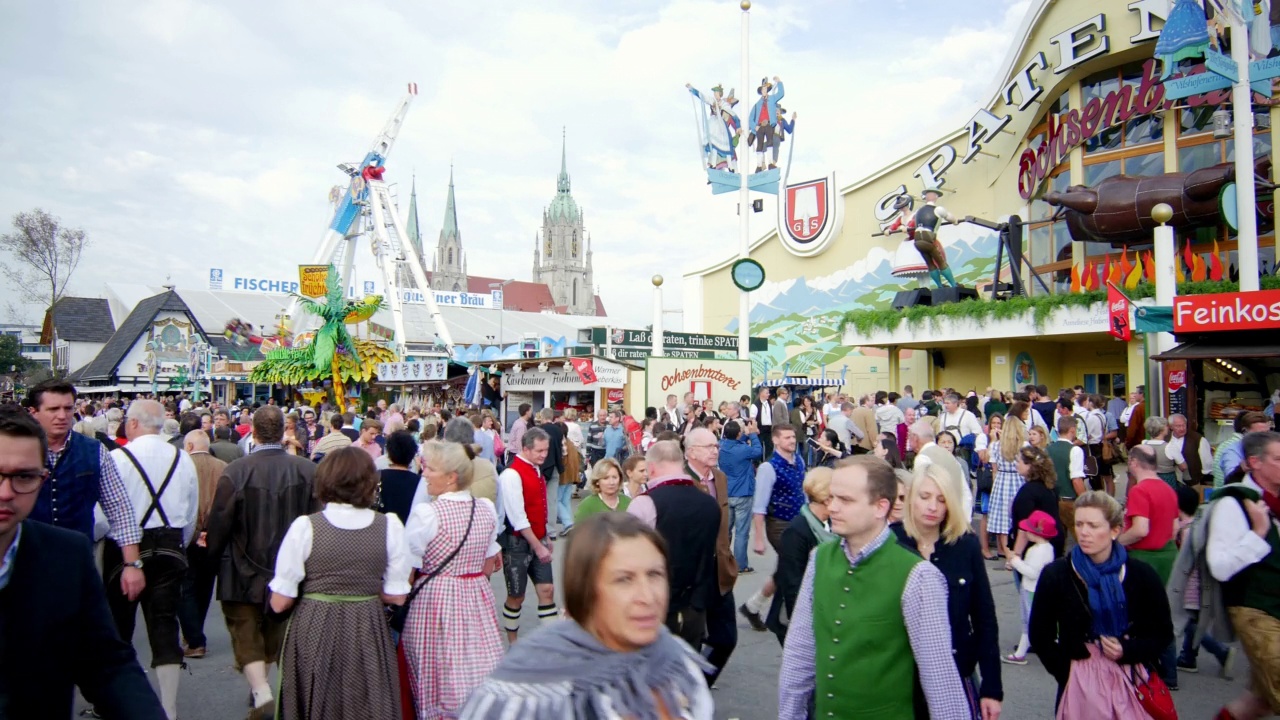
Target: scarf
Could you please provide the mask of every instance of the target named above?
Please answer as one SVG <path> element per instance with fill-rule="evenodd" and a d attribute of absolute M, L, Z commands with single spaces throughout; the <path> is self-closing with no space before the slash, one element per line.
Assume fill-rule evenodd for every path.
<path fill-rule="evenodd" d="M 514 645 L 488 679 L 472 693 L 459 715 L 459 720 L 480 720 L 484 718 L 519 716 L 523 720 L 558 720 L 571 717 L 625 717 L 640 720 L 658 720 L 657 695 L 670 715 L 677 718 L 699 692 L 705 691 L 705 680 L 700 673 L 690 673 L 689 663 L 707 671 L 711 666 L 664 627 L 655 643 L 631 653 L 616 652 L 603 646 L 596 638 L 571 619 L 549 623 Z"/>
<path fill-rule="evenodd" d="M 1106 636 L 1121 638 L 1127 632 L 1129 623 L 1127 604 L 1121 581 L 1121 574 L 1128 557 L 1127 550 L 1114 540 L 1111 555 L 1104 563 L 1097 564 L 1077 546 L 1072 551 L 1072 566 L 1086 586 L 1093 633 L 1098 637 Z"/>
<path fill-rule="evenodd" d="M 816 518 L 807 504 L 801 509 L 801 513 L 804 517 L 811 531 L 819 544 L 832 540 L 836 540 L 837 536 L 827 528 L 826 524 Z"/>

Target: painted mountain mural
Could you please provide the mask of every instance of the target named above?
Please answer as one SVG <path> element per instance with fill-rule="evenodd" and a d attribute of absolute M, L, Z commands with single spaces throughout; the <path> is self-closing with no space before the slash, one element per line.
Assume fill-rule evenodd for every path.
<path fill-rule="evenodd" d="M 865 258 L 827 275 L 811 278 L 802 277 L 766 283 L 751 295 L 750 335 L 769 337 L 768 353 L 753 353 L 753 375 L 762 376 L 769 370 L 789 365 L 789 373 L 815 375 L 825 366 L 839 361 L 857 351 L 840 345 L 839 320 L 848 310 L 888 308 L 897 292 L 921 284 L 914 280 L 905 281 L 892 275 L 892 252 L 876 245 L 870 249 Z M 944 227 L 943 240 L 949 262 L 958 281 L 969 287 L 990 279 L 994 268 L 998 237 L 989 230 L 971 225 Z M 723 328 L 726 332 L 737 333 L 738 321 L 734 319 Z M 828 368 L 828 373 L 839 372 L 839 368 Z"/>

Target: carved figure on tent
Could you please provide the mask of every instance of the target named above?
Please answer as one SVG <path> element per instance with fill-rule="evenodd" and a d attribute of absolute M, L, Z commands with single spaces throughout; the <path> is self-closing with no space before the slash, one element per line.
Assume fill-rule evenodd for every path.
<path fill-rule="evenodd" d="M 911 222 L 913 229 L 908 231 L 908 236 L 913 242 L 915 247 L 926 263 L 928 274 L 938 288 L 944 287 L 943 278 L 952 287 L 959 287 L 947 262 L 945 250 L 937 236 L 937 227 L 944 222 L 958 223 L 961 221 L 944 208 L 936 204 L 942 193 L 940 189 L 931 186 L 922 192 L 924 204 L 914 212 Z"/>
<path fill-rule="evenodd" d="M 1156 222 L 1151 217 L 1151 210 L 1156 204 L 1167 203 L 1175 212 L 1169 224 L 1179 231 L 1215 226 L 1221 221 L 1220 194 L 1226 185 L 1235 181 L 1234 163 L 1225 163 L 1185 173 L 1168 173 L 1152 177 L 1113 176 L 1102 181 L 1092 188 L 1080 185 L 1068 187 L 1064 192 L 1048 192 L 1043 199 L 1050 205 L 1065 208 L 1065 220 L 1072 240 L 1106 242 L 1118 247 L 1134 244 L 1150 244 Z M 1265 157 L 1255 161 L 1255 185 L 1268 189 L 1272 187 L 1266 180 L 1270 170 L 1270 159 Z"/>
<path fill-rule="evenodd" d="M 704 159 L 708 168 L 737 172 L 735 149 L 741 130 L 741 123 L 734 109 L 738 101 L 734 96 L 733 88 L 726 97 L 721 84 L 712 87 L 710 93 L 703 93 L 686 83 L 686 87 L 693 96 L 708 107 L 705 115 L 699 113 L 700 129 L 700 137 Z"/>
<path fill-rule="evenodd" d="M 777 141 L 776 132 L 780 116 L 777 105 L 785 95 L 784 86 L 778 77 L 774 76 L 771 81 L 767 78 L 762 79 L 761 84 L 757 91 L 759 97 L 748 114 L 746 126 L 750 128 L 755 145 L 756 165 L 755 172 L 765 172 L 766 150 L 774 150 Z M 768 164 L 768 170 L 776 169 L 776 160 Z"/>
<path fill-rule="evenodd" d="M 921 278 L 928 274 L 928 266 L 924 258 L 916 248 L 915 244 L 914 197 L 909 194 L 897 196 L 893 204 L 896 214 L 885 230 L 885 234 L 892 234 L 900 231 L 905 232 L 906 236 L 895 251 L 892 267 L 892 276 L 909 279 Z"/>

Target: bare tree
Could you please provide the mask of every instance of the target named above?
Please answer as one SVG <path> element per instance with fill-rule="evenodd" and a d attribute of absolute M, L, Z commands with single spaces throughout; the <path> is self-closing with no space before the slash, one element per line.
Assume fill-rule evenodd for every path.
<path fill-rule="evenodd" d="M 45 304 L 46 313 L 64 296 L 67 286 L 80 261 L 83 250 L 89 244 L 84 229 L 63 227 L 60 219 L 36 207 L 32 212 L 22 212 L 15 215 L 13 221 L 14 233 L 0 235 L 0 249 L 10 253 L 16 262 L 0 265 L 0 273 L 22 293 L 24 301 Z M 57 370 L 58 362 L 55 342 L 51 348 L 51 367 Z"/>

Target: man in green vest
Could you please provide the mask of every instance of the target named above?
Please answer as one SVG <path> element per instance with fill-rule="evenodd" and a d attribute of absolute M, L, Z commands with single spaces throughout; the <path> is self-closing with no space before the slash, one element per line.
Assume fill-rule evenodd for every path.
<path fill-rule="evenodd" d="M 1223 604 L 1250 664 L 1251 678 L 1249 690 L 1221 709 L 1215 720 L 1252 720 L 1280 713 L 1280 662 L 1274 650 L 1280 642 L 1280 527 L 1276 520 L 1280 510 L 1280 435 L 1271 431 L 1246 434 L 1242 444 L 1244 457 L 1241 465 L 1247 472 L 1242 482 L 1222 487 L 1211 506 L 1205 555 L 1210 573 L 1220 583 Z"/>
<path fill-rule="evenodd" d="M 1059 515 L 1073 543 L 1075 538 L 1074 514 L 1076 498 L 1091 489 L 1085 477 L 1084 448 L 1077 444 L 1078 424 L 1075 417 L 1059 417 L 1057 423 L 1058 439 L 1048 445 L 1047 453 L 1053 462 L 1057 475 L 1056 488 L 1059 494 Z"/>
<path fill-rule="evenodd" d="M 946 599 L 947 583 L 936 567 L 892 541 L 887 520 L 897 493 L 897 478 L 892 468 L 881 459 L 866 454 L 838 461 L 832 474 L 829 505 L 831 529 L 841 539 L 819 545 L 810 557 L 788 630 L 779 681 L 779 720 L 856 717 L 860 720 L 899 720 L 916 717 L 937 720 L 970 720 L 968 704 L 953 658 Z"/>

